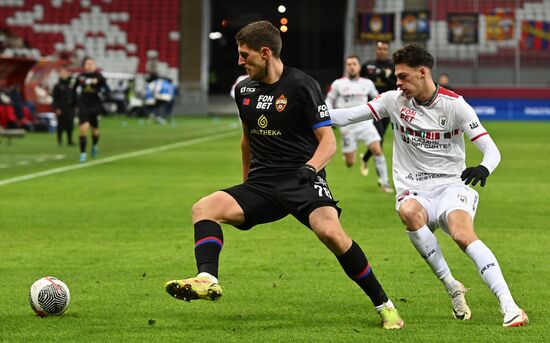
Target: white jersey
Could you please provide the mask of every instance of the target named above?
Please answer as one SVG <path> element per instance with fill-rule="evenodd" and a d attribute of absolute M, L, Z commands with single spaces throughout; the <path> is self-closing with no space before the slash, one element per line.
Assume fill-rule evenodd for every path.
<path fill-rule="evenodd" d="M 326 102 L 329 109 L 336 108 L 347 108 L 365 104 L 371 99 L 375 98 L 378 94 L 374 84 L 371 80 L 362 77 L 352 80 L 347 77 L 343 77 L 334 81 L 331 85 L 329 92 L 328 91 Z"/>
<path fill-rule="evenodd" d="M 473 142 L 488 133 L 481 124 L 473 108 L 460 96 L 449 90 L 438 87 L 434 98 L 427 104 L 419 105 L 414 98 L 408 99 L 402 94 L 401 90 L 388 91 L 367 104 L 371 110 L 376 121 L 384 117 L 390 117 L 394 137 L 393 154 L 393 177 L 398 196 L 403 192 L 409 190 L 433 190 L 443 185 L 454 184 L 463 184 L 459 176 L 465 168 L 465 148 L 463 132 Z"/>
<path fill-rule="evenodd" d="M 329 110 L 335 108 L 348 108 L 368 103 L 369 98 L 372 99 L 379 95 L 373 82 L 368 79 L 360 77 L 353 80 L 347 77 L 343 77 L 336 80 L 332 83 L 325 102 Z M 343 153 L 354 152 L 357 148 L 357 141 L 362 140 L 367 146 L 376 141 L 380 141 L 380 137 L 374 125 L 372 120 L 367 120 L 344 127 L 340 129 L 344 139 Z"/>

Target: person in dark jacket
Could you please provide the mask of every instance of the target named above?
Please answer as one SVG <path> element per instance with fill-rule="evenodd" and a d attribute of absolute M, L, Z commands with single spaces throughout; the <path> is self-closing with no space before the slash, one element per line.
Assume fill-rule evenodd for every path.
<path fill-rule="evenodd" d="M 64 132 L 67 134 L 67 144 L 73 146 L 72 134 L 74 125 L 74 95 L 72 87 L 72 79 L 69 70 L 64 66 L 62 66 L 59 71 L 59 81 L 55 86 L 52 93 L 53 101 L 53 107 L 57 117 L 58 126 L 57 127 L 57 140 L 59 145 L 62 145 L 62 137 Z"/>

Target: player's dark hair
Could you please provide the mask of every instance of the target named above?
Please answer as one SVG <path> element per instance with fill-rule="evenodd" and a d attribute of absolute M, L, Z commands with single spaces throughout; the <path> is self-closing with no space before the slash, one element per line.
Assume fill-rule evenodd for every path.
<path fill-rule="evenodd" d="M 357 59 L 358 63 L 361 64 L 361 61 L 359 57 L 357 56 L 359 55 L 352 54 L 354 55 L 350 55 L 346 57 L 346 61 L 347 59 L 351 59 L 353 58 Z"/>
<path fill-rule="evenodd" d="M 238 45 L 245 44 L 250 48 L 259 52 L 262 47 L 267 47 L 271 50 L 274 57 L 279 58 L 282 46 L 282 42 L 279 30 L 268 21 L 258 21 L 249 24 L 242 28 L 236 35 Z"/>
<path fill-rule="evenodd" d="M 85 63 L 89 60 L 93 60 L 95 59 L 90 56 L 85 56 L 82 61 L 82 65 L 80 66 L 84 67 Z"/>
<path fill-rule="evenodd" d="M 430 69 L 434 66 L 434 58 L 427 50 L 420 46 L 415 44 L 410 44 L 401 48 L 394 52 L 392 56 L 394 64 L 404 64 L 410 67 L 416 68 L 422 66 L 427 67 Z"/>

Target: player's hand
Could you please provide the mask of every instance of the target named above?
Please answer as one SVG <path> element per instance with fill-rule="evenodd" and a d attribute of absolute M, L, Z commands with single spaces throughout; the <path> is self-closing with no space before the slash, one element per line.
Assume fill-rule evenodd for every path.
<path fill-rule="evenodd" d="M 482 165 L 478 165 L 477 167 L 469 167 L 464 170 L 461 175 L 461 178 L 465 183 L 467 185 L 471 183 L 472 186 L 475 186 L 479 181 L 482 188 L 485 186 L 486 180 L 490 173 L 487 168 Z"/>
<path fill-rule="evenodd" d="M 299 168 L 297 172 L 297 177 L 300 185 L 307 183 L 308 183 L 312 186 L 316 180 L 317 182 L 317 174 L 316 169 L 312 166 L 308 164 L 305 164 Z"/>

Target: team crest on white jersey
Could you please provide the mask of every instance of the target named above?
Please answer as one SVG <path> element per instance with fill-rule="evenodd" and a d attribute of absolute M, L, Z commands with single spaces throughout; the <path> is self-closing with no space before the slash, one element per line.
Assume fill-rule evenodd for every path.
<path fill-rule="evenodd" d="M 448 122 L 448 117 L 445 115 L 439 117 L 439 123 L 440 127 L 444 128 L 445 127 L 447 126 Z"/>
<path fill-rule="evenodd" d="M 275 103 L 275 107 L 278 112 L 282 112 L 285 108 L 288 102 L 286 98 L 282 93 L 281 96 L 277 99 Z"/>

